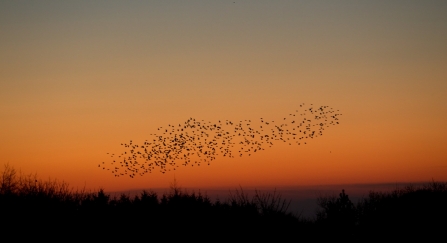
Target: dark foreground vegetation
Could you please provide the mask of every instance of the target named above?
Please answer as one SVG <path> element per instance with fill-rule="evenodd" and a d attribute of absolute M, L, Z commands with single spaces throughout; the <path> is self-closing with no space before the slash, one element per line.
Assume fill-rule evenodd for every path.
<path fill-rule="evenodd" d="M 230 195 L 230 200 L 212 202 L 205 194 L 185 193 L 174 184 L 171 188 L 171 192 L 160 196 L 153 192 L 144 191 L 132 198 L 124 194 L 113 198 L 102 190 L 96 192 L 74 191 L 65 183 L 54 181 L 42 181 L 34 176 L 20 176 L 12 167 L 6 166 L 0 176 L 0 208 L 1 232 L 5 239 L 9 234 L 17 236 L 18 231 L 29 237 L 57 238 L 64 234 L 63 240 L 79 237 L 84 240 L 93 237 L 104 240 L 119 237 L 144 239 L 152 242 L 161 237 L 165 239 L 196 239 L 196 241 L 213 241 L 221 239 L 272 239 L 276 240 L 287 239 L 295 241 L 309 240 L 341 239 L 346 241 L 372 239 L 400 239 L 418 237 L 431 238 L 444 237 L 447 224 L 447 182 L 432 182 L 418 188 L 410 186 L 385 193 L 371 191 L 367 197 L 354 204 L 344 190 L 337 196 L 317 198 L 320 209 L 312 220 L 302 218 L 287 211 L 289 202 L 276 193 L 265 193 L 257 192 L 251 199 L 240 189 Z"/>

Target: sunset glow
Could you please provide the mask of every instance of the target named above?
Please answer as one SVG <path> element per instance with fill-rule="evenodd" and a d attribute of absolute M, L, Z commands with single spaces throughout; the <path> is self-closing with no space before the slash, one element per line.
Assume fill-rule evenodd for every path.
<path fill-rule="evenodd" d="M 10 165 L 25 174 L 36 173 L 42 178 L 63 180 L 75 188 L 121 190 L 168 187 L 175 177 L 183 187 L 203 188 L 222 187 L 260 187 L 376 183 L 447 181 L 447 1 L 302 1 L 198 1 L 4 1 L 0 3 L 0 145 L 1 163 Z M 341 114 L 337 125 L 328 127 L 321 136 L 307 139 L 305 144 L 278 143 L 261 151 L 232 158 L 218 156 L 209 163 L 191 166 L 198 158 L 191 155 L 191 164 L 161 174 L 158 170 L 132 178 L 128 176 L 115 177 L 101 162 L 111 163 L 110 154 L 124 153 L 122 144 L 131 141 L 141 145 L 161 128 L 184 123 L 191 118 L 210 122 L 256 120 L 260 125 L 260 119 L 279 121 L 299 109 L 302 103 L 315 107 L 326 106 Z"/>

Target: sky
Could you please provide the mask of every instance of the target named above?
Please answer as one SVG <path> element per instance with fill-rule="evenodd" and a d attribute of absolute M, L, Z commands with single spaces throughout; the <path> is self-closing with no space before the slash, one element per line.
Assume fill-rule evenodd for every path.
<path fill-rule="evenodd" d="M 25 175 L 35 173 L 41 178 L 63 180 L 75 188 L 118 190 L 166 187 L 176 179 L 184 187 L 292 186 L 345 184 L 447 181 L 447 20 L 447 1 L 234 1 L 81 1 L 0 1 L 0 164 L 8 164 Z M 248 156 L 231 158 L 219 156 L 208 165 L 194 166 L 180 166 L 177 170 L 164 173 L 156 171 L 132 178 L 125 176 L 118 177 L 98 165 L 111 162 L 110 154 L 125 152 L 122 144 L 131 141 L 141 144 L 160 128 L 173 124 L 182 124 L 190 118 L 207 121 L 257 119 L 278 120 L 297 110 L 303 103 L 314 107 L 327 106 L 340 112 L 339 124 L 327 128 L 323 135 L 307 141 L 305 145 L 280 143 Z"/>

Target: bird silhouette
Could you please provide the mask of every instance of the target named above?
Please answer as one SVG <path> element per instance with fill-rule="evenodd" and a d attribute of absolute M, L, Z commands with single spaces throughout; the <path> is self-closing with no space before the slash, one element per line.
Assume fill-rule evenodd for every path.
<path fill-rule="evenodd" d="M 137 175 L 142 176 L 147 173 L 158 171 L 163 174 L 182 165 L 200 166 L 201 162 L 209 164 L 220 157 L 241 157 L 245 155 L 251 156 L 279 142 L 300 145 L 307 144 L 304 140 L 322 136 L 325 128 L 339 124 L 339 111 L 327 106 L 321 106 L 315 109 L 312 104 L 308 107 L 303 103 L 296 112 L 280 119 L 281 123 L 277 123 L 261 118 L 255 122 L 251 120 L 242 120 L 235 122 L 228 120 L 218 120 L 215 124 L 208 121 L 195 119 L 191 117 L 184 122 L 177 125 L 170 125 L 157 128 L 158 133 L 154 133 L 140 145 L 134 144 L 131 139 L 129 143 L 121 143 L 125 151 L 117 156 L 122 160 L 117 160 L 114 153 L 107 153 L 110 157 L 115 158 L 111 163 L 114 177 L 129 175 L 132 179 Z"/>

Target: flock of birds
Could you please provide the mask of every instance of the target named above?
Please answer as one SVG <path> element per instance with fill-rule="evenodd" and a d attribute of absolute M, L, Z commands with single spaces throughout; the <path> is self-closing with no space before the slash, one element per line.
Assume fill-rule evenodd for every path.
<path fill-rule="evenodd" d="M 98 167 L 112 172 L 115 177 L 124 176 L 130 176 L 131 178 L 158 170 L 162 173 L 176 169 L 180 166 L 195 165 L 199 166 L 203 163 L 210 165 L 211 161 L 216 160 L 219 156 L 232 158 L 236 157 L 249 156 L 279 142 L 298 145 L 307 144 L 306 140 L 323 135 L 325 128 L 339 124 L 339 112 L 327 106 L 321 106 L 315 109 L 312 104 L 306 109 L 305 104 L 301 104 L 299 109 L 278 121 L 267 121 L 262 118 L 258 120 L 242 120 L 238 122 L 227 120 L 220 120 L 215 123 L 190 118 L 181 124 L 174 125 L 170 124 L 166 127 L 158 127 L 157 133 L 151 134 L 152 138 L 144 141 L 141 145 L 132 142 L 120 144 L 126 149 L 123 153 L 119 154 L 106 153 L 113 159 L 110 163 L 111 168 L 105 168 L 110 164 L 103 162 Z"/>

